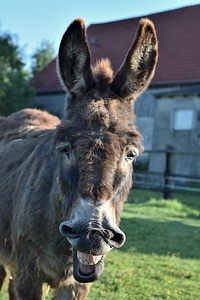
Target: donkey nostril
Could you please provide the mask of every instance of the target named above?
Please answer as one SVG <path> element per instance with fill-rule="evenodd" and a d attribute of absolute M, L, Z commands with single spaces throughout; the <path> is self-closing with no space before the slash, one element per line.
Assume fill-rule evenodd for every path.
<path fill-rule="evenodd" d="M 59 230 L 62 235 L 66 237 L 74 237 L 73 229 L 69 226 L 65 223 L 67 222 L 62 222 L 59 227 Z"/>
<path fill-rule="evenodd" d="M 114 233 L 110 230 L 105 230 L 104 234 L 105 232 L 105 237 L 110 240 L 112 240 L 114 237 Z"/>
<path fill-rule="evenodd" d="M 119 245 L 120 243 L 120 247 L 121 246 L 125 243 L 126 237 L 124 233 L 122 234 L 118 233 L 116 234 L 115 235 L 114 239 Z"/>
<path fill-rule="evenodd" d="M 122 231 L 121 233 L 115 232 L 110 240 L 109 244 L 113 247 L 118 248 L 119 248 L 125 243 L 126 237 L 124 233 Z"/>
<path fill-rule="evenodd" d="M 124 233 L 118 228 L 117 230 L 107 229 L 103 230 L 101 233 L 102 237 L 105 241 L 111 248 L 120 248 L 124 243 L 126 238 Z"/>

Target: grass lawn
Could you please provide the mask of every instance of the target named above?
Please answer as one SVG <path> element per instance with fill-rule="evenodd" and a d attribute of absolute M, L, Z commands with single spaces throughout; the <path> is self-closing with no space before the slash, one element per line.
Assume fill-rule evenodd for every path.
<path fill-rule="evenodd" d="M 121 228 L 126 232 L 127 240 L 122 249 L 110 252 L 106 257 L 105 268 L 102 278 L 93 284 L 88 300 L 101 300 L 105 299 L 114 300 L 138 300 L 169 299 L 196 300 L 200 299 L 200 198 L 197 196 L 193 196 L 181 194 L 175 194 L 173 200 L 162 200 L 159 193 L 150 191 L 132 190 L 130 194 L 128 202 L 125 204 L 121 224 Z"/>
<path fill-rule="evenodd" d="M 155 300 L 169 299 L 196 300 L 200 299 L 200 197 L 183 194 L 174 194 L 173 200 L 162 200 L 159 193 L 150 191 L 132 190 L 129 197 L 128 202 L 125 203 L 120 226 L 126 233 L 127 239 L 125 245 L 119 250 L 114 250 L 107 254 L 105 262 L 105 269 L 101 279 L 93 284 L 89 295 L 88 300 Z M 0 300 L 7 300 L 4 292 L 0 292 Z"/>

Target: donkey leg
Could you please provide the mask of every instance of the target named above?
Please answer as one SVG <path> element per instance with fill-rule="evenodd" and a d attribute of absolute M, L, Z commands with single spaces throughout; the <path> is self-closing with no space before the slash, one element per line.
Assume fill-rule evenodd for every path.
<path fill-rule="evenodd" d="M 68 286 L 64 286 L 57 290 L 52 300 L 82 300 L 86 299 L 90 289 L 90 283 L 84 284 L 83 284 L 76 282 L 75 284 Z"/>
<path fill-rule="evenodd" d="M 27 277 L 25 281 L 24 279 L 24 282 L 19 281 L 14 283 L 15 285 L 16 297 L 17 295 L 16 299 L 25 300 L 42 300 L 42 284 L 39 283 L 28 279 Z"/>
<path fill-rule="evenodd" d="M 16 299 L 25 300 L 42 300 L 42 283 L 39 277 L 38 276 L 37 272 L 34 272 L 33 266 L 29 266 L 29 267 L 24 270 L 25 269 L 18 269 L 16 276 L 13 282 L 14 284 L 14 289 L 16 293 Z"/>
<path fill-rule="evenodd" d="M 8 290 L 9 296 L 9 300 L 17 300 L 17 297 L 15 292 L 14 281 L 12 277 L 10 277 L 9 282 Z"/>
<path fill-rule="evenodd" d="M 14 290 L 13 279 L 14 278 L 10 277 L 9 280 L 8 288 L 9 300 L 17 300 L 16 295 Z M 6 276 L 6 272 L 3 266 L 0 266 L 0 290 L 1 290 L 4 280 Z"/>
<path fill-rule="evenodd" d="M 3 266 L 0 266 L 0 290 L 1 290 L 4 280 L 6 276 L 6 272 Z"/>

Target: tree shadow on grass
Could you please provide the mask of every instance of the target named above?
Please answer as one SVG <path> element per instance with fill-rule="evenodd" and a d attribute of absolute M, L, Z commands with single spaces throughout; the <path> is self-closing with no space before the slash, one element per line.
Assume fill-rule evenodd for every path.
<path fill-rule="evenodd" d="M 190 226 L 177 221 L 161 222 L 150 219 L 140 218 L 121 218 L 121 228 L 126 234 L 127 239 L 124 245 L 121 249 L 122 251 L 137 252 L 145 254 L 169 255 L 173 255 L 177 256 L 181 258 L 191 258 L 200 259 L 200 227 L 194 226 Z"/>

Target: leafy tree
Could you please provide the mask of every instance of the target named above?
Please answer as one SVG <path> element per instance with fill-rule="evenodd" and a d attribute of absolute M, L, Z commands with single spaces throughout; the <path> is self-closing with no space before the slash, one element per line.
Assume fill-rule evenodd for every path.
<path fill-rule="evenodd" d="M 34 95 L 34 91 L 30 84 L 30 75 L 25 69 L 25 65 L 22 58 L 22 51 L 17 44 L 14 38 L 10 33 L 4 33 L 0 32 L 0 115 L 7 115 L 28 105 L 29 101 Z"/>
<path fill-rule="evenodd" d="M 32 72 L 33 77 L 52 61 L 55 55 L 53 44 L 46 40 L 42 40 L 40 47 L 37 48 L 35 52 L 32 56 L 32 68 L 31 66 Z"/>

